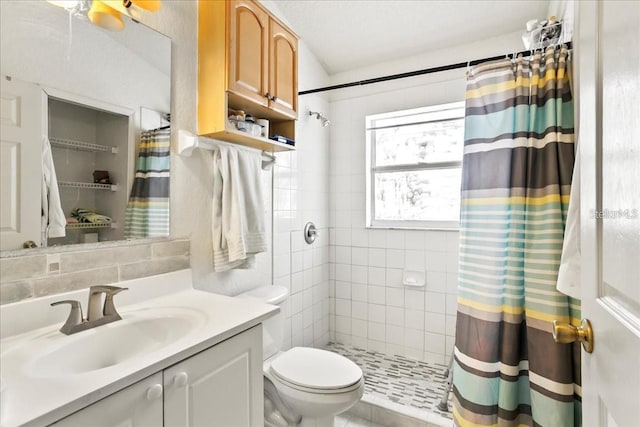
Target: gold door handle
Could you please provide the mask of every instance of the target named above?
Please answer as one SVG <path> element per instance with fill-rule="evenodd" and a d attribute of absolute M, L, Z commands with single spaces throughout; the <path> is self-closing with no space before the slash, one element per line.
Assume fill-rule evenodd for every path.
<path fill-rule="evenodd" d="M 584 349 L 587 353 L 593 353 L 594 341 L 593 331 L 589 320 L 583 319 L 580 326 L 578 327 L 565 323 L 561 323 L 555 320 L 553 322 L 553 338 L 556 343 L 571 343 L 577 341 L 581 342 Z"/>

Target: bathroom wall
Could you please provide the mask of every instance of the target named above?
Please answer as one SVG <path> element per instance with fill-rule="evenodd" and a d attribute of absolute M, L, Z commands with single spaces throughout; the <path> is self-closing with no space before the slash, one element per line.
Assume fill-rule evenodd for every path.
<path fill-rule="evenodd" d="M 299 117 L 296 123 L 296 151 L 278 154 L 274 174 L 273 214 L 274 218 L 273 253 L 273 284 L 286 286 L 292 294 L 283 308 L 285 316 L 285 347 L 302 346 L 322 346 L 329 341 L 329 225 L 328 221 L 329 205 L 329 128 L 321 126 L 320 122 L 307 114 L 309 110 L 329 113 L 329 104 L 326 94 L 299 96 Z M 299 91 L 326 85 L 329 77 L 302 39 L 299 45 L 298 65 L 299 69 Z M 319 230 L 319 237 L 311 246 L 304 241 L 303 229 L 306 222 L 313 222 Z M 263 4 L 287 24 L 274 2 L 264 0 Z"/>
<path fill-rule="evenodd" d="M 458 231 L 370 229 L 365 227 L 365 115 L 465 100 L 465 69 L 398 81 L 338 91 L 331 95 L 330 176 L 330 317 L 331 339 L 338 343 L 440 363 L 446 363 L 454 345 L 458 262 Z M 331 77 L 333 84 L 394 73 L 465 61 L 522 50 L 518 33 L 482 42 L 477 42 L 445 51 L 433 52 L 402 61 L 383 63 L 365 70 L 358 70 Z M 401 284 L 403 269 L 425 271 L 426 286 L 422 288 L 406 287 Z"/>
<path fill-rule="evenodd" d="M 142 240 L 125 244 L 118 242 L 57 247 L 48 249 L 47 253 L 39 253 L 32 251 L 16 251 L 16 255 L 25 252 L 29 255 L 4 258 L 0 259 L 0 305 L 33 297 L 37 297 L 87 288 L 92 285 L 101 285 L 184 269 L 189 267 L 190 242 L 185 239 L 170 240 L 166 239 Z"/>

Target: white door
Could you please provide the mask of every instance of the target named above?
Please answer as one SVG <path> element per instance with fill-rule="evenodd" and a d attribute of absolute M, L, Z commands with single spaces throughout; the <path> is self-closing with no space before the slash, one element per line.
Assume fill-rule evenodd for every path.
<path fill-rule="evenodd" d="M 163 423 L 163 402 L 162 373 L 157 373 L 145 379 L 107 397 L 53 424 L 51 427 L 161 427 Z"/>
<path fill-rule="evenodd" d="M 591 320 L 594 336 L 594 351 L 590 354 L 582 351 L 583 423 L 585 427 L 598 426 L 633 427 L 640 426 L 640 53 L 640 1 L 607 1 L 579 2 L 578 55 L 580 122 L 578 134 L 581 163 L 581 222 L 583 317 Z"/>
<path fill-rule="evenodd" d="M 202 426 L 221 427 L 253 427 L 264 426 L 262 352 L 262 327 L 260 325 L 235 336 L 164 371 L 165 398 L 164 403 L 164 427 L 198 427 Z"/>
<path fill-rule="evenodd" d="M 43 106 L 44 92 L 36 85 L 9 79 L 0 75 L 0 97 L 1 101 L 0 112 L 0 250 L 12 250 L 22 248 L 25 241 L 32 240 L 40 247 L 41 241 L 41 183 L 42 169 L 41 152 L 42 138 L 44 134 L 43 123 Z"/>

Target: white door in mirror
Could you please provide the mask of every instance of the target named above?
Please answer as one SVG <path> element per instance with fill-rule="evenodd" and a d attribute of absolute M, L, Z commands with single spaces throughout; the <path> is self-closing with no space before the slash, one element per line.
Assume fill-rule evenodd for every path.
<path fill-rule="evenodd" d="M 40 118 L 42 117 L 44 93 L 38 86 L 1 76 L 1 85 L 0 132 L 1 136 L 0 151 L 0 250 L 13 250 L 22 248 L 25 241 L 33 241 L 38 247 L 41 243 L 41 226 L 40 222 L 42 165 L 41 159 L 42 139 L 44 132 Z"/>

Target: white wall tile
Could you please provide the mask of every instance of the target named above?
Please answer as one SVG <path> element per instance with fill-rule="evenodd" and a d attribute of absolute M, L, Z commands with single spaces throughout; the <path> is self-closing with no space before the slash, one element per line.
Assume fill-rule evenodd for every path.
<path fill-rule="evenodd" d="M 349 228 L 336 228 L 335 231 L 335 244 L 338 246 L 350 246 L 352 243 L 351 229 Z"/>
<path fill-rule="evenodd" d="M 389 324 L 399 326 L 405 326 L 405 311 L 403 307 L 386 306 L 386 323 Z"/>
<path fill-rule="evenodd" d="M 446 335 L 451 336 L 455 336 L 456 324 L 456 320 L 458 318 L 454 315 L 447 315 L 446 318 L 446 324 L 445 331 Z"/>
<path fill-rule="evenodd" d="M 336 333 L 338 333 L 346 335 L 350 335 L 351 333 L 351 318 L 349 317 L 336 315 L 335 325 L 336 329 Z"/>
<path fill-rule="evenodd" d="M 388 230 L 387 233 L 387 246 L 386 244 L 387 249 L 405 249 L 405 231 L 401 230 Z"/>
<path fill-rule="evenodd" d="M 334 246 L 335 248 L 335 255 L 336 259 L 335 261 L 336 263 L 345 264 L 351 264 L 352 260 L 351 253 L 351 247 L 349 246 Z"/>
<path fill-rule="evenodd" d="M 351 298 L 351 286 L 352 286 L 350 282 L 339 281 L 335 281 L 335 294 L 336 298 L 348 299 L 349 301 Z"/>
<path fill-rule="evenodd" d="M 368 302 L 368 286 L 365 284 L 361 284 L 351 283 L 351 297 L 353 301 L 357 301 Z"/>
<path fill-rule="evenodd" d="M 358 247 L 369 247 L 369 238 L 367 230 L 364 228 L 354 228 L 350 230 L 351 234 L 350 236 L 353 246 Z"/>
<path fill-rule="evenodd" d="M 425 323 L 424 330 L 428 332 L 437 333 L 441 334 L 446 328 L 445 323 L 445 314 L 438 313 L 426 312 L 425 315 Z"/>
<path fill-rule="evenodd" d="M 446 299 L 446 314 L 451 315 L 455 315 L 457 311 L 457 296 L 455 295 L 447 294 Z"/>
<path fill-rule="evenodd" d="M 386 266 L 388 267 L 401 269 L 405 268 L 405 251 L 401 249 L 386 249 Z"/>
<path fill-rule="evenodd" d="M 405 289 L 405 306 L 407 309 L 411 309 L 424 310 L 425 306 L 425 302 L 424 291 L 418 290 L 409 289 Z"/>
<path fill-rule="evenodd" d="M 418 310 L 407 309 L 405 312 L 405 324 L 407 328 L 415 329 L 424 331 L 425 321 L 425 317 L 426 313 L 422 310 Z"/>
<path fill-rule="evenodd" d="M 426 277 L 426 291 L 445 293 L 447 290 L 447 274 L 440 272 L 428 271 Z"/>
<path fill-rule="evenodd" d="M 405 248 L 411 250 L 416 250 L 425 251 L 425 232 L 421 231 L 407 231 L 405 238 Z"/>
<path fill-rule="evenodd" d="M 383 267 L 368 267 L 368 283 L 371 285 L 381 286 L 385 286 L 386 282 L 386 269 Z"/>
<path fill-rule="evenodd" d="M 446 278 L 446 292 L 452 294 L 457 294 L 458 286 L 458 274 L 452 273 L 447 273 Z"/>
<path fill-rule="evenodd" d="M 355 265 L 351 267 L 351 281 L 354 283 L 367 284 L 368 280 L 368 267 L 362 266 L 357 266 Z"/>
<path fill-rule="evenodd" d="M 402 269 L 388 268 L 386 270 L 386 278 L 385 285 L 388 287 L 403 287 L 402 283 L 403 271 Z"/>
<path fill-rule="evenodd" d="M 374 229 L 369 229 L 369 248 L 386 248 L 386 230 Z"/>
<path fill-rule="evenodd" d="M 448 234 L 458 234 L 457 232 L 439 231 L 427 231 L 425 238 L 426 249 L 430 251 L 439 251 L 443 252 L 447 251 L 448 243 Z"/>
<path fill-rule="evenodd" d="M 357 265 L 364 266 L 368 265 L 369 261 L 369 249 L 365 247 L 351 247 L 351 256 L 352 264 Z"/>
<path fill-rule="evenodd" d="M 446 314 L 446 294 L 426 291 L 425 294 L 425 312 L 439 313 Z"/>
<path fill-rule="evenodd" d="M 426 251 L 426 256 L 425 260 L 426 264 L 426 271 L 442 272 L 446 272 L 447 259 L 446 252 L 430 251 Z"/>
<path fill-rule="evenodd" d="M 352 315 L 353 319 L 368 320 L 368 304 L 365 302 L 356 301 L 352 301 Z"/>
<path fill-rule="evenodd" d="M 425 252 L 417 250 L 405 250 L 405 268 L 413 270 L 425 270 Z"/>
<path fill-rule="evenodd" d="M 445 336 L 441 334 L 433 333 L 429 332 L 425 332 L 425 351 L 433 353 L 445 355 Z"/>
<path fill-rule="evenodd" d="M 386 263 L 386 250 L 382 248 L 373 248 L 369 250 L 369 256 L 368 265 L 376 267 L 385 267 Z"/>
<path fill-rule="evenodd" d="M 386 307 L 383 305 L 371 304 L 370 302 L 368 305 L 368 318 L 369 322 L 373 322 L 386 323 Z"/>
<path fill-rule="evenodd" d="M 386 339 L 386 332 L 385 323 L 368 322 L 368 339 L 371 341 L 378 341 L 384 343 Z M 444 343 L 443 346 L 444 348 Z"/>
<path fill-rule="evenodd" d="M 404 298 L 404 288 L 386 288 L 386 301 L 387 305 L 398 307 L 405 307 Z"/>
<path fill-rule="evenodd" d="M 335 269 L 335 275 L 336 281 L 341 281 L 350 282 L 352 278 L 352 268 L 350 265 L 346 264 L 336 264 Z"/>
<path fill-rule="evenodd" d="M 386 288 L 382 286 L 373 286 L 369 285 L 368 290 L 368 302 L 374 304 L 380 304 L 384 305 L 386 301 Z"/>
<path fill-rule="evenodd" d="M 359 337 L 366 338 L 367 338 L 367 322 L 368 321 L 354 318 L 352 320 L 352 335 Z"/>
<path fill-rule="evenodd" d="M 350 318 L 351 316 L 351 300 L 339 298 L 335 300 L 335 314 L 338 316 L 344 316 Z"/>
<path fill-rule="evenodd" d="M 422 351 L 424 351 L 424 332 L 421 330 L 407 328 L 405 331 L 405 346 Z"/>
<path fill-rule="evenodd" d="M 391 325 L 387 323 L 386 326 L 386 342 L 393 345 L 404 346 L 404 327 L 400 326 Z"/>

